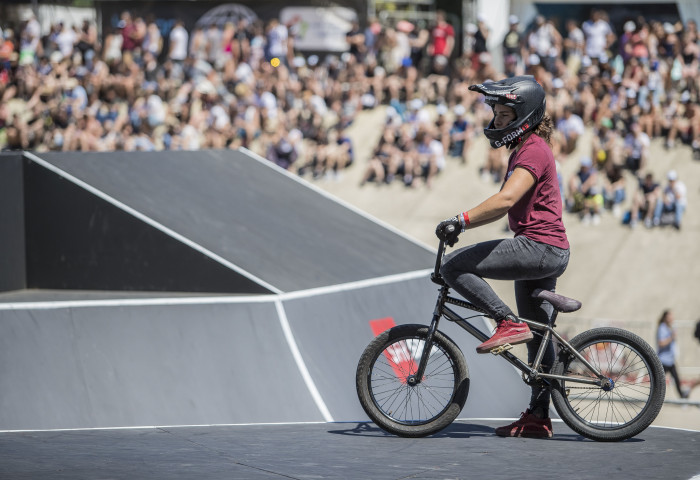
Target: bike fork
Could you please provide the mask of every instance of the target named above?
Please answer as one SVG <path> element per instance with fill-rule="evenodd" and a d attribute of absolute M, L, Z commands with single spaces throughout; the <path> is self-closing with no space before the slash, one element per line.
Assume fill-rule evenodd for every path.
<path fill-rule="evenodd" d="M 434 311 L 433 316 L 425 341 L 416 373 L 407 377 L 407 383 L 412 386 L 419 384 L 422 380 L 432 348 L 432 340 L 434 335 L 437 330 L 440 318 L 442 314 L 442 308 L 444 304 L 447 293 L 447 290 L 444 286 L 440 291 Z"/>

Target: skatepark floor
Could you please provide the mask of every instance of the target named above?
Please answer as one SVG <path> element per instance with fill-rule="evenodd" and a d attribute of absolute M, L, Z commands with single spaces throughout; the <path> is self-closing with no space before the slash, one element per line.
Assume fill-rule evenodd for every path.
<path fill-rule="evenodd" d="M 697 454 L 700 443 L 700 432 L 653 427 L 624 442 L 600 443 L 581 438 L 559 422 L 554 422 L 554 438 L 544 440 L 496 437 L 493 428 L 506 422 L 474 419 L 458 421 L 434 436 L 416 439 L 400 438 L 385 433 L 370 423 L 338 423 L 170 427 L 149 427 L 126 429 L 4 433 L 0 437 L 0 479 L 152 479 L 357 479 L 389 480 L 408 479 L 461 479 L 484 478 L 560 479 L 568 477 L 596 480 L 604 476 L 619 479 L 683 479 L 700 478 L 700 460 Z"/>

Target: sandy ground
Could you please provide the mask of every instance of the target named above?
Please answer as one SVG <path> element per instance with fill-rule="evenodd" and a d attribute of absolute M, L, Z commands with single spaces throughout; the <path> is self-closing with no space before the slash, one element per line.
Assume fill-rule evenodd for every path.
<path fill-rule="evenodd" d="M 571 335 L 595 326 L 618 326 L 635 332 L 653 345 L 657 321 L 663 309 L 672 308 L 675 314 L 680 346 L 679 370 L 684 381 L 700 377 L 700 344 L 693 337 L 695 323 L 700 317 L 700 217 L 696 210 L 700 202 L 700 161 L 693 160 L 690 148 L 683 146 L 667 151 L 660 140 L 654 140 L 649 168 L 664 185 L 666 172 L 674 168 L 688 188 L 688 207 L 681 232 L 670 227 L 647 229 L 641 225 L 632 231 L 610 212 L 604 212 L 599 225 L 585 225 L 574 215 L 566 213 L 564 219 L 571 246 L 571 260 L 567 270 L 558 283 L 558 292 L 582 301 L 584 307 L 577 313 L 559 316 L 559 330 Z M 469 151 L 466 165 L 451 157 L 431 187 L 406 188 L 399 181 L 389 185 L 359 184 L 372 151 L 381 133 L 385 113 L 378 109 L 362 113 L 347 131 L 353 140 L 356 162 L 338 177 L 314 181 L 317 186 L 400 230 L 409 236 L 432 248 L 438 247 L 433 228 L 438 222 L 476 205 L 500 188 L 492 181 L 480 178 L 479 170 L 486 158 L 488 144 L 482 135 L 478 135 Z M 700 406 L 666 404 L 656 422 L 660 425 L 700 430 Z M 504 220 L 463 234 L 457 246 L 509 235 Z M 592 133 L 590 129 L 579 141 L 577 149 L 568 158 L 560 160 L 565 181 L 576 171 L 580 157 L 588 152 Z M 491 282 L 498 294 L 510 305 L 515 305 L 511 282 Z M 692 392 L 691 399 L 700 405 L 700 386 Z M 674 386 L 669 385 L 667 399 L 678 399 Z M 637 185 L 629 176 L 628 193 Z"/>

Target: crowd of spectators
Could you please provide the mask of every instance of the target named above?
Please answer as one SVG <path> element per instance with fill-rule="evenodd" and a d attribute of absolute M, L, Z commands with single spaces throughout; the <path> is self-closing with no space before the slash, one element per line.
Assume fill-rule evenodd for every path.
<path fill-rule="evenodd" d="M 662 138 L 667 148 L 687 143 L 700 158 L 700 62 L 700 39 L 695 21 L 664 23 L 639 17 L 627 20 L 619 32 L 610 24 L 604 11 L 594 10 L 584 23 L 569 18 L 561 27 L 539 15 L 531 25 L 523 28 L 515 15 L 509 18 L 510 27 L 502 41 L 503 64 L 496 64 L 486 45 L 491 35 L 486 19 L 480 16 L 475 23 L 466 25 L 462 48 L 457 48 L 458 35 L 440 11 L 429 21 L 368 22 L 365 28 L 356 23 L 347 32 L 348 53 L 321 57 L 300 55 L 293 42 L 299 25 L 245 20 L 187 30 L 180 21 L 165 35 L 153 20 L 123 13 L 116 27 L 98 37 L 96 26 L 87 20 L 80 26 L 57 23 L 44 33 L 31 13 L 16 29 L 4 28 L 0 48 L 0 146 L 5 149 L 110 151 L 247 147 L 283 167 L 315 178 L 336 175 L 354 163 L 353 145 L 345 132 L 362 109 L 385 108 L 386 124 L 370 160 L 363 166 L 363 182 L 389 183 L 398 180 L 409 186 L 426 185 L 452 162 L 484 161 L 469 157 L 472 138 L 491 119 L 491 110 L 467 86 L 506 75 L 532 74 L 546 90 L 548 110 L 557 125 L 553 148 L 559 162 L 583 148 L 586 153 L 576 177 L 561 182 L 568 208 L 589 220 L 608 207 L 619 213 L 624 197 L 624 169 L 641 178 L 647 173 L 649 144 L 653 138 Z M 481 167 L 483 177 L 501 182 L 508 153 L 492 149 Z M 587 126 L 595 131 L 590 147 L 578 143 Z M 270 60 L 280 59 L 276 68 Z"/>

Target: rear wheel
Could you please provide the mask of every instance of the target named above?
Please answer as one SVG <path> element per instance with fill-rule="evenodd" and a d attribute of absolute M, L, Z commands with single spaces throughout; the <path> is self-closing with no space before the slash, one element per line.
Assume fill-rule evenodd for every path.
<path fill-rule="evenodd" d="M 627 331 L 615 328 L 598 328 L 579 334 L 568 343 L 605 377 L 602 386 L 585 384 L 563 380 L 556 381 L 552 390 L 553 404 L 563 421 L 576 432 L 586 437 L 600 441 L 618 441 L 630 438 L 640 433 L 652 423 L 661 409 L 665 396 L 665 377 L 663 368 L 655 352 L 643 339 Z M 580 360 L 563 348 L 552 370 L 553 374 L 570 376 L 596 380 L 596 375 Z"/>
<path fill-rule="evenodd" d="M 359 361 L 356 374 L 356 389 L 362 407 L 373 422 L 386 431 L 403 437 L 420 437 L 430 435 L 439 431 L 451 424 L 461 411 L 468 395 L 469 383 L 468 369 L 462 353 L 453 341 L 439 331 L 435 332 L 425 372 L 421 380 L 412 385 L 412 380 L 420 361 L 429 328 L 423 325 L 400 325 L 384 332 L 375 338 L 366 348 Z"/>

